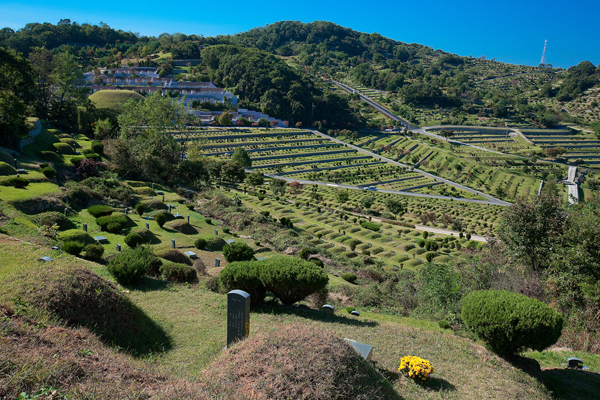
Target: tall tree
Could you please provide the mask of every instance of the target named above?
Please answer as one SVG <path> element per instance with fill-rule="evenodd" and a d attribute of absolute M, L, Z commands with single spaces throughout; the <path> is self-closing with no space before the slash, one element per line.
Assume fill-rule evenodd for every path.
<path fill-rule="evenodd" d="M 546 194 L 542 194 L 529 203 L 521 199 L 506 209 L 498 231 L 499 237 L 511 252 L 515 256 L 533 269 L 537 271 L 547 268 L 553 245 L 563 228 L 566 217 L 565 212 L 561 209 L 559 199 Z"/>
<path fill-rule="evenodd" d="M 245 168 L 250 168 L 252 164 L 251 158 L 250 157 L 245 149 L 241 147 L 237 147 L 239 148 L 236 148 L 232 156 L 232 161 L 235 162 L 239 163 L 241 165 Z"/>

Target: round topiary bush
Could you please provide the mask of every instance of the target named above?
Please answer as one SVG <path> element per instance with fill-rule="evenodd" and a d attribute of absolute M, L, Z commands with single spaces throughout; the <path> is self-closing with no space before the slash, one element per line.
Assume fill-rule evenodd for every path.
<path fill-rule="evenodd" d="M 171 262 L 181 264 L 192 265 L 192 262 L 186 255 L 175 249 L 170 249 L 161 251 L 156 254 L 159 257 Z"/>
<path fill-rule="evenodd" d="M 97 218 L 110 215 L 114 212 L 113 208 L 105 205 L 93 205 L 87 209 L 88 213 L 94 217 L 95 218 Z"/>
<path fill-rule="evenodd" d="M 89 244 L 84 247 L 85 253 L 85 257 L 89 259 L 94 261 L 98 261 L 101 260 L 104 253 L 104 248 L 102 245 L 98 244 Z"/>
<path fill-rule="evenodd" d="M 227 262 L 243 261 L 247 261 L 251 260 L 254 256 L 254 251 L 251 247 L 244 243 L 240 242 L 234 242 L 229 245 L 224 247 L 223 254 Z"/>
<path fill-rule="evenodd" d="M 50 179 L 55 177 L 56 175 L 56 170 L 50 167 L 46 167 L 42 169 L 42 174 L 43 172 L 44 176 Z"/>
<path fill-rule="evenodd" d="M 348 282 L 353 284 L 356 282 L 357 278 L 356 274 L 352 273 L 345 273 L 341 275 L 342 279 L 343 279 Z"/>
<path fill-rule="evenodd" d="M 162 228 L 167 221 L 168 219 L 165 213 L 159 213 L 155 215 L 155 220 L 159 226 L 160 227 Z"/>
<path fill-rule="evenodd" d="M 206 239 L 206 244 L 205 246 L 206 250 L 212 251 L 216 251 L 218 252 L 223 251 L 224 247 L 228 244 L 221 238 L 217 236 L 214 237 L 210 237 Z"/>
<path fill-rule="evenodd" d="M 308 261 L 320 267 L 320 268 L 324 268 L 324 264 L 322 260 L 318 258 L 314 257 L 312 259 L 311 257 Z"/>
<path fill-rule="evenodd" d="M 75 241 L 65 241 L 62 246 L 62 250 L 69 254 L 76 256 L 80 255 L 80 254 L 83 250 L 85 245 L 83 243 Z"/>
<path fill-rule="evenodd" d="M 70 155 L 75 154 L 75 152 L 71 146 L 69 144 L 60 142 L 62 143 L 53 143 L 53 146 L 56 151 L 60 154 L 66 154 Z"/>
<path fill-rule="evenodd" d="M 306 260 L 310 259 L 309 258 L 313 253 L 310 249 L 304 248 L 299 252 L 300 259 L 301 258 Z"/>
<path fill-rule="evenodd" d="M 504 291 L 488 290 L 472 292 L 463 298 L 462 305 L 462 318 L 468 328 L 487 344 L 490 349 L 498 355 L 505 356 L 517 353 L 526 348 L 541 351 L 555 343 L 561 335 L 563 323 L 563 317 L 548 305 L 520 294 Z"/>
<path fill-rule="evenodd" d="M 260 273 L 259 269 L 261 262 L 255 261 L 247 261 L 245 262 L 234 262 L 227 265 L 220 273 L 220 284 L 227 290 L 239 289 L 245 291 L 251 295 L 251 306 L 255 307 L 263 303 L 266 293 L 266 289 L 260 278 Z"/>
<path fill-rule="evenodd" d="M 37 214 L 31 217 L 31 219 L 36 225 L 41 226 L 50 226 L 57 225 L 59 230 L 73 229 L 77 226 L 62 213 L 51 211 Z"/>
<path fill-rule="evenodd" d="M 259 261 L 260 279 L 267 290 L 271 292 L 285 305 L 290 305 L 327 286 L 328 280 L 327 274 L 318 266 L 312 263 L 302 259 L 293 257 L 277 256 L 265 260 Z"/>
<path fill-rule="evenodd" d="M 208 397 L 215 398 L 227 397 L 226 393 L 231 393 L 232 382 L 238 383 L 234 392 L 241 398 L 272 399 L 308 399 L 331 400 L 349 399 L 362 400 L 378 400 L 399 398 L 389 384 L 346 342 L 335 334 L 312 325 L 291 324 L 270 332 L 251 336 L 233 346 L 207 367 L 201 380 L 206 383 Z"/>
<path fill-rule="evenodd" d="M 85 244 L 97 244 L 97 241 L 90 235 L 88 233 L 78 229 L 70 229 L 63 232 L 59 233 L 58 238 L 62 243 L 71 241 L 78 242 Z"/>
<path fill-rule="evenodd" d="M 146 211 L 146 208 L 144 204 L 142 203 L 138 203 L 135 208 L 136 213 L 141 217 Z"/>
<path fill-rule="evenodd" d="M 146 272 L 156 257 L 150 248 L 142 246 L 139 246 L 134 249 L 126 249 L 116 255 L 109 263 L 107 270 L 119 283 L 124 285 L 134 283 L 140 279 Z"/>
<path fill-rule="evenodd" d="M 160 272 L 163 278 L 169 281 L 175 282 L 186 283 L 193 283 L 198 281 L 195 269 L 189 266 L 184 264 L 174 263 L 164 263 L 160 268 Z"/>
<path fill-rule="evenodd" d="M 205 249 L 206 247 L 207 241 L 203 238 L 197 238 L 194 243 L 194 246 L 198 249 Z"/>
<path fill-rule="evenodd" d="M 107 216 L 96 218 L 96 224 L 100 227 L 102 231 L 106 231 L 110 233 L 120 233 L 131 221 L 129 217 L 125 215 L 110 215 Z"/>
<path fill-rule="evenodd" d="M 95 153 L 99 154 L 103 154 L 104 150 L 104 146 L 102 142 L 98 141 L 93 141 L 91 146 L 91 150 Z"/>
<path fill-rule="evenodd" d="M 131 232 L 126 236 L 124 240 L 127 245 L 131 248 L 134 248 L 144 243 L 144 238 L 140 234 L 135 232 Z"/>

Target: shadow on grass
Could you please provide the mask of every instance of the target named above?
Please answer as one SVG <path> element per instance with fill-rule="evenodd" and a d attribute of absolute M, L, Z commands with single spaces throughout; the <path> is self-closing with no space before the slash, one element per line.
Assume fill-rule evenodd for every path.
<path fill-rule="evenodd" d="M 133 285 L 126 285 L 127 289 L 139 291 L 144 292 L 167 290 L 170 282 L 162 280 L 146 276 L 145 276 L 140 279 L 140 281 Z"/>
<path fill-rule="evenodd" d="M 340 324 L 365 327 L 363 326 L 374 327 L 380 324 L 376 322 L 359 320 L 354 317 L 338 315 L 323 311 L 315 310 L 305 306 L 283 306 L 275 302 L 267 302 L 267 303 L 254 309 L 253 312 L 276 315 L 281 315 L 283 314 L 292 315 L 317 321 Z"/>
<path fill-rule="evenodd" d="M 554 399 L 563 400 L 575 400 L 579 399 L 583 400 L 600 398 L 600 374 L 587 371 L 564 368 L 550 369 L 542 370 L 537 360 L 517 355 L 505 358 L 505 360 L 515 367 L 540 381 L 548 390 L 552 392 Z"/>

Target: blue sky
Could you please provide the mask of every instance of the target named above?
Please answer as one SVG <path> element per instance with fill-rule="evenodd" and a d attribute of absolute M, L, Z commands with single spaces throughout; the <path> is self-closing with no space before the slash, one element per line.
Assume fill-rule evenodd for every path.
<path fill-rule="evenodd" d="M 595 65 L 600 64 L 599 28 L 600 2 L 596 0 L 582 0 L 560 1 L 555 0 L 491 1 L 458 0 L 454 2 L 438 0 L 422 1 L 382 0 L 375 2 L 356 1 L 308 0 L 299 2 L 283 1 L 216 1 L 172 2 L 151 0 L 116 2 L 106 1 L 0 0 L 0 27 L 10 27 L 16 30 L 31 22 L 57 22 L 64 17 L 80 23 L 97 24 L 102 21 L 114 28 L 156 36 L 164 32 L 206 35 L 233 34 L 282 20 L 298 20 L 304 22 L 326 20 L 363 32 L 371 33 L 376 32 L 393 39 L 410 43 L 418 43 L 464 56 L 480 56 L 517 64 L 536 65 L 540 62 L 545 38 L 548 40 L 547 61 L 557 67 L 567 68 L 584 60 L 590 61 Z"/>

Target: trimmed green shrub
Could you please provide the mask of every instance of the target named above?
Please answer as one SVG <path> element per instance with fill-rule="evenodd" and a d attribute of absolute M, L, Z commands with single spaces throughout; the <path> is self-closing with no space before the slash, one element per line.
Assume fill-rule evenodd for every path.
<path fill-rule="evenodd" d="M 216 237 L 211 237 L 206 239 L 206 243 L 205 248 L 206 250 L 219 252 L 223 251 L 223 250 L 227 244 L 222 238 L 215 236 Z"/>
<path fill-rule="evenodd" d="M 105 231 L 116 234 L 121 232 L 131 221 L 129 217 L 125 215 L 111 215 L 107 216 L 96 218 L 96 224 L 100 227 L 102 231 Z"/>
<path fill-rule="evenodd" d="M 178 263 L 164 263 L 160 268 L 160 272 L 163 278 L 169 281 L 175 282 L 186 283 L 193 283 L 198 281 L 197 275 L 195 269 L 187 265 Z"/>
<path fill-rule="evenodd" d="M 175 249 L 169 249 L 156 253 L 157 256 L 171 262 L 181 264 L 192 265 L 192 262 L 186 255 Z"/>
<path fill-rule="evenodd" d="M 110 215 L 114 212 L 113 208 L 105 205 L 93 205 L 87 209 L 88 213 L 94 217 L 95 218 L 97 218 Z"/>
<path fill-rule="evenodd" d="M 442 329 L 450 329 L 451 327 L 447 320 L 439 320 L 438 322 L 438 326 Z"/>
<path fill-rule="evenodd" d="M 83 243 L 75 241 L 65 241 L 62 246 L 62 250 L 69 254 L 76 256 L 78 256 L 83 250 L 85 245 Z"/>
<path fill-rule="evenodd" d="M 97 141 L 93 141 L 91 145 L 91 150 L 94 152 L 98 154 L 103 154 L 104 150 L 104 144 L 101 142 Z"/>
<path fill-rule="evenodd" d="M 102 245 L 98 244 L 89 244 L 84 247 L 85 253 L 85 257 L 91 260 L 97 261 L 101 260 L 102 257 L 104 253 L 104 248 Z"/>
<path fill-rule="evenodd" d="M 436 255 L 436 254 L 432 252 L 428 252 L 425 256 L 425 257 L 427 261 L 427 262 L 431 263 L 435 257 Z"/>
<path fill-rule="evenodd" d="M 309 258 L 313 253 L 312 251 L 306 248 L 303 248 L 299 253 L 300 258 L 307 260 L 309 259 Z"/>
<path fill-rule="evenodd" d="M 486 290 L 472 292 L 462 299 L 462 318 L 468 328 L 487 344 L 490 349 L 498 355 L 505 356 L 517 353 L 524 349 L 530 348 L 534 350 L 541 351 L 555 343 L 561 335 L 563 324 L 563 317 L 548 305 L 520 294 L 505 291 Z"/>
<path fill-rule="evenodd" d="M 223 254 L 227 262 L 243 261 L 247 261 L 251 260 L 254 256 L 254 251 L 251 247 L 244 243 L 240 242 L 235 242 L 223 248 Z"/>
<path fill-rule="evenodd" d="M 357 276 L 353 273 L 345 273 L 341 275 L 342 279 L 343 279 L 348 282 L 353 284 L 356 282 L 357 278 Z"/>
<path fill-rule="evenodd" d="M 146 211 L 146 208 L 143 203 L 138 203 L 135 208 L 136 213 L 141 217 Z"/>
<path fill-rule="evenodd" d="M 131 232 L 126 236 L 124 240 L 127 245 L 131 248 L 134 248 L 144 243 L 144 238 L 139 234 L 135 232 Z"/>
<path fill-rule="evenodd" d="M 197 238 L 194 243 L 194 246 L 198 249 L 205 249 L 206 247 L 207 242 L 205 239 L 201 238 Z"/>
<path fill-rule="evenodd" d="M 1 162 L 0 160 L 0 175 L 8 176 L 9 175 L 15 175 L 17 170 L 10 165 L 4 162 Z"/>
<path fill-rule="evenodd" d="M 61 162 L 63 161 L 61 157 L 56 152 L 50 151 L 41 151 L 39 155 L 42 159 L 47 161 L 54 162 Z"/>
<path fill-rule="evenodd" d="M 29 185 L 29 180 L 26 179 L 21 177 L 14 176 L 3 181 L 3 185 L 6 186 L 12 186 L 16 188 L 23 188 Z"/>
<path fill-rule="evenodd" d="M 167 217 L 164 213 L 160 213 L 155 216 L 155 220 L 159 226 L 160 227 L 162 228 L 167 221 Z"/>
<path fill-rule="evenodd" d="M 153 277 L 158 278 L 161 276 L 160 268 L 163 264 L 162 260 L 158 257 L 154 257 L 154 258 L 150 260 L 150 262 L 146 271 L 146 275 Z"/>
<path fill-rule="evenodd" d="M 51 211 L 38 214 L 31 217 L 32 222 L 39 226 L 49 226 L 58 225 L 58 229 L 61 230 L 73 229 L 76 228 L 75 224 L 70 220 L 62 213 Z"/>
<path fill-rule="evenodd" d="M 61 143 L 65 143 L 69 145 L 71 148 L 75 148 L 80 147 L 77 141 L 74 139 L 69 135 L 67 135 L 67 136 L 63 138 L 61 136 L 60 141 Z"/>
<path fill-rule="evenodd" d="M 96 153 L 89 150 L 88 151 L 84 151 L 83 154 L 87 159 L 95 159 L 99 157 L 100 156 Z"/>
<path fill-rule="evenodd" d="M 126 249 L 119 253 L 110 261 L 107 267 L 108 272 L 122 285 L 132 284 L 139 280 L 146 272 L 152 264 L 154 259 L 156 258 L 151 249 L 143 246 L 139 246 L 134 249 Z"/>
<path fill-rule="evenodd" d="M 46 167 L 42 169 L 42 174 L 43 172 L 44 176 L 50 179 L 55 177 L 56 175 L 56 170 L 50 167 Z"/>
<path fill-rule="evenodd" d="M 314 258 L 310 258 L 308 261 L 320 267 L 320 268 L 324 268 L 324 264 L 323 261 L 318 258 L 312 257 Z"/>
<path fill-rule="evenodd" d="M 310 262 L 294 257 L 276 256 L 259 262 L 260 279 L 267 290 L 271 292 L 285 305 L 290 305 L 323 288 L 328 284 L 328 276 L 321 268 Z"/>
<path fill-rule="evenodd" d="M 60 233 L 59 232 L 58 239 L 63 242 L 74 241 L 79 242 L 85 244 L 97 244 L 97 241 L 90 235 L 88 233 L 78 229 L 70 229 Z"/>
<path fill-rule="evenodd" d="M 380 225 L 376 223 L 364 221 L 360 224 L 363 228 L 371 230 L 376 232 L 380 230 Z"/>
<path fill-rule="evenodd" d="M 164 203 L 158 200 L 150 200 L 142 203 L 144 206 L 146 210 L 152 210 L 150 211 L 157 210 L 163 210 L 168 208 L 168 206 Z"/>
<path fill-rule="evenodd" d="M 77 167 L 81 161 L 82 161 L 87 158 L 86 157 L 82 155 L 77 155 L 70 158 L 70 161 L 73 166 Z"/>
<path fill-rule="evenodd" d="M 220 284 L 227 290 L 240 289 L 250 294 L 251 298 L 251 306 L 254 307 L 263 303 L 266 293 L 266 289 L 260 278 L 259 266 L 264 262 L 252 261 L 246 261 L 244 262 L 234 262 L 227 265 L 220 273 Z"/>
<path fill-rule="evenodd" d="M 56 151 L 60 154 L 66 154 L 70 155 L 75 154 L 74 150 L 73 149 L 69 144 L 60 142 L 58 143 L 53 143 L 53 146 Z"/>

